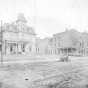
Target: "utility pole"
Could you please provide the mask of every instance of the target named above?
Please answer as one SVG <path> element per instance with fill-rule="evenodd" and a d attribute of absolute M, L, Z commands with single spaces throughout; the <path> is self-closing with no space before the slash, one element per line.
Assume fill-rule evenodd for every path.
<path fill-rule="evenodd" d="M 3 33 L 2 24 L 2 20 L 1 22 L 1 66 L 3 66 Z"/>

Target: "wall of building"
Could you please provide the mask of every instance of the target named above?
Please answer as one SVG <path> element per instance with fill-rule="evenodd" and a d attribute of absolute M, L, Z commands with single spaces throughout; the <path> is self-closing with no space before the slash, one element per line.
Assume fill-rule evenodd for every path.
<path fill-rule="evenodd" d="M 21 15 L 21 18 L 17 18 L 17 20 L 12 23 L 7 23 L 2 26 L 3 32 L 3 53 L 6 54 L 31 54 L 35 53 L 35 47 L 34 49 L 35 45 L 35 39 L 36 35 L 33 28 L 27 25 L 27 21 L 24 21 L 27 19 L 23 18 L 25 17 Z"/>

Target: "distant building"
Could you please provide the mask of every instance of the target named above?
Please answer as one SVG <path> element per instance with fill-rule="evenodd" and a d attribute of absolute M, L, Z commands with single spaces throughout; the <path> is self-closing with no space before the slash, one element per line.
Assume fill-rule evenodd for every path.
<path fill-rule="evenodd" d="M 43 39 L 37 38 L 36 43 L 36 47 L 35 45 L 36 49 L 36 54 L 41 55 L 56 55 L 55 49 L 55 45 L 54 47 L 52 40 L 54 39 L 52 38 L 45 38 Z"/>
<path fill-rule="evenodd" d="M 31 54 L 35 52 L 35 40 L 36 36 L 35 32 L 33 28 L 27 25 L 27 21 L 23 14 L 19 14 L 21 15 L 18 15 L 18 17 L 16 21 L 12 23 L 6 23 L 2 25 L 3 35 L 3 54 L 6 54 L 4 55 L 9 54 L 28 54 L 26 53 Z"/>
<path fill-rule="evenodd" d="M 67 30 L 63 32 L 52 35 L 54 36 L 50 38 L 39 39 L 41 38 L 36 38 L 35 48 L 36 54 L 37 55 L 81 55 L 83 56 L 88 55 L 88 34 L 83 32 L 82 33 L 77 31 L 74 29 L 69 29 L 71 30 Z"/>
<path fill-rule="evenodd" d="M 79 55 L 88 55 L 88 33 L 82 33 L 77 31 L 73 29 L 69 29 L 71 30 L 66 30 L 65 32 L 54 34 L 52 40 L 52 45 L 54 46 L 56 54 L 59 55 L 59 54 L 63 54 L 74 55 L 72 54 Z"/>
<path fill-rule="evenodd" d="M 48 53 L 49 40 L 48 38 L 44 38 L 44 39 L 37 38 L 36 41 L 36 46 L 35 44 L 36 50 L 36 54 L 39 55 L 47 55 Z"/>

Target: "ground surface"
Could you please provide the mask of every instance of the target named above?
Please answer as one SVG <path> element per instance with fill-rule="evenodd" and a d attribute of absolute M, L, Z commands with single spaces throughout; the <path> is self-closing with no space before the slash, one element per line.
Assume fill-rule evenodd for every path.
<path fill-rule="evenodd" d="M 8 64 L 10 65 L 4 64 L 5 65 L 1 68 L 0 69 L 0 88 L 88 88 L 88 58 L 86 57 L 71 57 L 71 62 L 67 62 L 51 61 L 44 62 L 26 63 L 20 63 Z"/>

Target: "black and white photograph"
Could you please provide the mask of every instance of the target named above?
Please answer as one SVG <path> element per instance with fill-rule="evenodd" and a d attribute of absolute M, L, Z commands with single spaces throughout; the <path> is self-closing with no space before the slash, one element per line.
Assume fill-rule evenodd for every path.
<path fill-rule="evenodd" d="M 0 0 L 0 88 L 88 88 L 88 0 Z"/>

